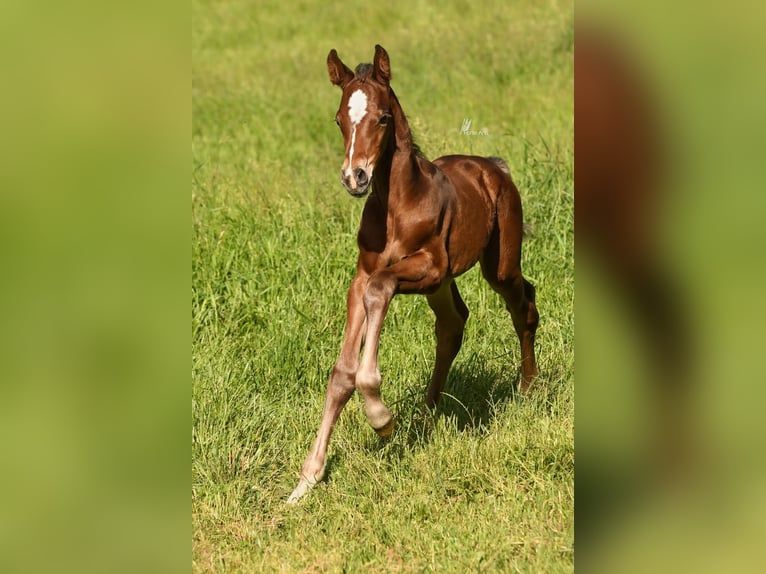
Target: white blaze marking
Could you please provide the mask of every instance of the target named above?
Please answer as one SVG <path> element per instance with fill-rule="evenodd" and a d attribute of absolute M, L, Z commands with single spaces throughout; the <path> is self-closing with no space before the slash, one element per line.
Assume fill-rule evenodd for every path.
<path fill-rule="evenodd" d="M 358 124 L 363 118 L 367 110 L 367 95 L 360 89 L 354 92 L 349 99 L 348 108 L 349 106 L 349 117 L 354 125 Z"/>
<path fill-rule="evenodd" d="M 357 89 L 351 96 L 348 103 L 349 113 L 349 117 L 353 125 L 348 161 L 348 171 L 350 172 L 353 168 L 352 164 L 356 130 L 357 126 L 367 113 L 367 96 L 361 89 Z"/>

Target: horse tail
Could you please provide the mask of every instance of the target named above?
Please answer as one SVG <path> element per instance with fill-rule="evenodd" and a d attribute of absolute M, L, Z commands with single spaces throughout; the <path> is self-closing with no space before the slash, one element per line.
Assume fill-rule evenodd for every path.
<path fill-rule="evenodd" d="M 487 158 L 498 166 L 504 173 L 510 177 L 511 175 L 510 169 L 506 162 L 502 158 L 491 156 Z"/>

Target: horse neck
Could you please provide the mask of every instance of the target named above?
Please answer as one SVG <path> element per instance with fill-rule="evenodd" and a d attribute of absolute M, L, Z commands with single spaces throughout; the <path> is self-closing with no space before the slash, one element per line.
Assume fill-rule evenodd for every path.
<path fill-rule="evenodd" d="M 420 171 L 410 129 L 405 115 L 393 90 L 391 90 L 391 111 L 394 129 L 393 138 L 389 137 L 384 154 L 379 161 L 378 167 L 375 171 L 373 183 L 375 194 L 388 205 L 390 199 L 397 199 L 391 195 L 397 196 L 414 190 L 415 183 L 418 178 Z"/>

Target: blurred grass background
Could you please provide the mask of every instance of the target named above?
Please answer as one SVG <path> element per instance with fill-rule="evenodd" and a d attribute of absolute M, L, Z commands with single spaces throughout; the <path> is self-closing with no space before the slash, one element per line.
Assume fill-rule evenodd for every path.
<path fill-rule="evenodd" d="M 607 31 L 620 51 L 628 54 L 657 111 L 670 163 L 652 233 L 657 259 L 669 272 L 668 278 L 675 283 L 691 330 L 691 386 L 684 408 L 676 411 L 679 431 L 691 438 L 694 454 L 688 461 L 677 461 L 682 472 L 662 476 L 651 451 L 661 419 L 651 385 L 656 374 L 641 351 L 637 328 L 600 271 L 577 252 L 577 402 L 576 479 L 601 477 L 598 494 L 577 516 L 602 516 L 596 526 L 577 519 L 577 534 L 596 528 L 600 535 L 578 546 L 578 565 L 596 572 L 717 572 L 721 571 L 756 572 L 763 569 L 759 546 L 766 530 L 764 458 L 762 454 L 766 428 L 761 411 L 764 395 L 759 357 L 766 306 L 763 299 L 764 269 L 761 252 L 766 240 L 761 222 L 766 211 L 760 166 L 766 122 L 764 75 L 757 73 L 764 50 L 764 12 L 756 2 L 744 1 L 711 5 L 700 11 L 695 3 L 619 2 L 586 1 L 577 5 L 577 24 Z M 589 127 L 576 122 L 577 130 Z"/>
<path fill-rule="evenodd" d="M 0 96 L 0 318 L 0 458 L 0 572 L 167 572 L 188 565 L 188 369 L 189 365 L 188 296 L 189 279 L 188 142 L 190 121 L 188 20 L 178 19 L 180 5 L 24 2 L 10 1 L 0 6 L 0 65 L 3 69 Z"/>

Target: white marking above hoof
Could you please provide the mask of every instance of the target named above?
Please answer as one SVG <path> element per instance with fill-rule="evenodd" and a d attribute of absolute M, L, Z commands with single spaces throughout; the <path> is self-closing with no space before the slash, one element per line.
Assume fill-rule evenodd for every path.
<path fill-rule="evenodd" d="M 302 476 L 299 483 L 287 500 L 287 504 L 294 504 L 298 502 L 307 495 L 310 491 L 317 484 L 318 480 L 314 479 L 308 479 Z"/>

